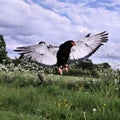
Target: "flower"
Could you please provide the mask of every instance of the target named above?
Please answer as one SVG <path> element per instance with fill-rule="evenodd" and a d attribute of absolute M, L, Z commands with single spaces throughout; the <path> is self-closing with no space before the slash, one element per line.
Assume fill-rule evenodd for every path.
<path fill-rule="evenodd" d="M 98 110 L 95 108 L 93 108 L 93 112 L 96 112 Z"/>
<path fill-rule="evenodd" d="M 119 82 L 119 80 L 117 79 L 115 79 L 115 84 L 118 84 Z"/>
<path fill-rule="evenodd" d="M 59 108 L 60 108 L 62 104 L 63 103 L 59 102 L 57 103 L 58 107 Z"/>
<path fill-rule="evenodd" d="M 105 102 L 103 105 L 104 106 L 106 106 Z"/>
<path fill-rule="evenodd" d="M 118 87 L 115 88 L 118 92 L 119 88 Z"/>
<path fill-rule="evenodd" d="M 104 110 L 106 106 L 105 102 L 102 107 Z"/>
<path fill-rule="evenodd" d="M 65 106 L 68 107 L 69 106 L 66 102 Z"/>

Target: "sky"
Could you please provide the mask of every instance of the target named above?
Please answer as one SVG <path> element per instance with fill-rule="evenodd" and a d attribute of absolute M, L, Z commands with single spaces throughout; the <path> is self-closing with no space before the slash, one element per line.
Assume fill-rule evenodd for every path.
<path fill-rule="evenodd" d="M 120 0 L 0 0 L 0 12 L 1 10 L 0 19 L 0 32 L 3 36 L 7 46 L 8 56 L 12 58 L 18 57 L 17 53 L 16 53 L 12 50 L 16 49 L 16 47 L 20 46 L 24 46 L 28 45 L 37 44 L 41 41 L 45 41 L 47 43 L 55 45 L 59 45 L 67 40 L 71 40 L 71 39 L 76 41 L 81 39 L 86 35 L 91 32 L 91 35 L 105 31 L 109 32 L 109 41 L 104 45 L 91 57 L 89 58 L 92 59 L 94 63 L 107 62 L 116 65 L 116 67 L 120 67 L 120 41 L 119 37 L 120 33 Z"/>

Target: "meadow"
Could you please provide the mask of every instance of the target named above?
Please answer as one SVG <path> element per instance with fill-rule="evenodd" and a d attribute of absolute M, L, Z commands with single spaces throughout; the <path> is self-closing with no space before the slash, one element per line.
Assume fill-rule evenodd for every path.
<path fill-rule="evenodd" d="M 0 120 L 120 120 L 120 71 L 115 71 L 111 69 L 104 69 L 98 72 L 100 73 L 99 77 L 86 76 L 78 75 L 77 76 L 65 75 L 50 74 L 42 73 L 44 80 L 42 84 L 35 71 L 21 71 L 17 70 L 13 71 L 8 71 L 4 69 L 0 70 Z"/>

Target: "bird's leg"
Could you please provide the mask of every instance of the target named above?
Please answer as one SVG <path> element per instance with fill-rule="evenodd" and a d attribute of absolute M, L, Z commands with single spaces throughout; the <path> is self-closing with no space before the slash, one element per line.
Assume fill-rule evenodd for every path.
<path fill-rule="evenodd" d="M 63 72 L 63 67 L 61 65 L 58 69 L 59 72 L 62 76 Z"/>
<path fill-rule="evenodd" d="M 68 65 L 66 64 L 62 69 L 66 71 L 68 74 Z"/>
<path fill-rule="evenodd" d="M 65 70 L 68 74 L 68 65 L 66 64 L 64 70 L 65 68 Z"/>
<path fill-rule="evenodd" d="M 64 66 L 60 66 L 58 69 L 58 70 L 61 75 L 63 74 L 63 70 L 65 70 L 68 74 L 68 65 L 67 64 Z"/>

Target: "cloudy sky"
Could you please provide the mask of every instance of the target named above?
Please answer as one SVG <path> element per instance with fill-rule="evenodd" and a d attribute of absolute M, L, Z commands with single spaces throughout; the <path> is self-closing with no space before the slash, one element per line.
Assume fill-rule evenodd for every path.
<path fill-rule="evenodd" d="M 108 62 L 117 63 L 115 62 L 120 63 L 120 38 L 119 40 L 120 32 L 120 0 L 0 0 L 0 12 L 1 10 L 0 19 L 0 34 L 4 35 L 4 38 L 6 42 L 7 46 L 8 55 L 12 58 L 13 58 L 18 55 L 12 51 L 18 46 L 30 45 L 39 43 L 39 41 L 45 41 L 48 43 L 52 44 L 57 45 L 69 39 L 78 40 L 85 36 L 87 33 L 95 34 L 106 30 L 109 34 L 109 42 L 100 48 L 91 58 L 94 62 L 103 62 L 107 60 Z"/>

